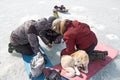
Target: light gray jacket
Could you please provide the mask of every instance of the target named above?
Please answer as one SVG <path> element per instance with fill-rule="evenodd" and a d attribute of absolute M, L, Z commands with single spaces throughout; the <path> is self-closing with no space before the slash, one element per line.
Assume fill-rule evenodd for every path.
<path fill-rule="evenodd" d="M 50 28 L 49 24 L 46 18 L 42 18 L 42 19 L 37 20 L 39 21 L 31 20 L 25 22 L 15 30 L 11 33 L 10 39 L 10 43 L 14 45 L 21 45 L 28 44 L 28 42 L 31 46 L 34 52 L 35 53 L 40 52 L 39 47 L 39 41 L 37 36 L 39 36 L 39 32 L 43 30 L 46 30 Z"/>

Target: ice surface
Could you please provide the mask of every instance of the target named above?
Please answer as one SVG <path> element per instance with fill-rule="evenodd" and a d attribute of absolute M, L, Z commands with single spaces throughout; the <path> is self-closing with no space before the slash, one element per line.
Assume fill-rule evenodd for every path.
<path fill-rule="evenodd" d="M 102 42 L 119 50 L 120 50 L 120 27 L 120 0 L 0 0 L 0 80 L 29 80 L 25 70 L 23 61 L 22 60 L 21 55 L 14 56 L 9 54 L 7 50 L 9 41 L 10 33 L 26 20 L 35 19 L 35 20 L 44 17 L 48 17 L 51 15 L 53 15 L 52 12 L 54 5 L 59 5 L 64 4 L 68 9 L 69 7 L 69 13 L 67 14 L 58 13 L 60 17 L 61 18 L 76 19 L 82 21 L 80 22 L 85 22 L 89 24 L 91 27 L 91 28 L 96 34 L 100 42 Z M 106 66 L 92 77 L 91 76 L 90 80 L 120 80 L 120 55 L 118 55 L 115 59 Z M 63 43 L 56 45 L 54 44 L 53 48 L 50 49 L 41 42 L 40 42 L 45 50 L 46 50 L 46 53 L 51 60 L 53 64 L 55 64 L 59 63 L 59 54 L 62 49 L 65 48 L 65 44 Z"/>

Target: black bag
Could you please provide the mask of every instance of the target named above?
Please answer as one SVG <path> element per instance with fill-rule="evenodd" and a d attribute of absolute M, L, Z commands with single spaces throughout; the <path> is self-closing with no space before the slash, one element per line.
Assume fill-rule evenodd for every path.
<path fill-rule="evenodd" d="M 49 70 L 47 74 L 44 74 L 45 77 L 44 80 L 62 80 L 61 77 L 60 73 L 55 70 Z"/>

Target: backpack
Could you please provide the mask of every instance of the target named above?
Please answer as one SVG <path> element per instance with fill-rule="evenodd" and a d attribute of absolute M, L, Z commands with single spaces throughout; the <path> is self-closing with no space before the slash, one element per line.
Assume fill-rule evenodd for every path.
<path fill-rule="evenodd" d="M 45 64 L 44 57 L 39 55 L 35 55 L 37 56 L 34 56 L 30 63 L 30 67 L 31 71 L 29 77 L 31 78 L 35 78 L 39 76 L 43 71 L 44 67 L 45 69 Z"/>
<path fill-rule="evenodd" d="M 48 73 L 44 74 L 44 80 L 62 80 L 61 77 L 60 73 L 55 70 L 49 70 Z"/>

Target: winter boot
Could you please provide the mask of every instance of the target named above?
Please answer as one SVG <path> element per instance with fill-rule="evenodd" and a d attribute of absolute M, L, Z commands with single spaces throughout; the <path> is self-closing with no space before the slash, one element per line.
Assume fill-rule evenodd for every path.
<path fill-rule="evenodd" d="M 13 52 L 14 48 L 14 47 L 10 42 L 8 45 L 8 52 L 11 53 Z"/>
<path fill-rule="evenodd" d="M 91 56 L 90 54 L 90 59 L 93 61 L 101 59 L 101 60 L 105 60 L 107 55 L 108 55 L 108 51 L 104 51 L 94 50 L 92 54 Z"/>

